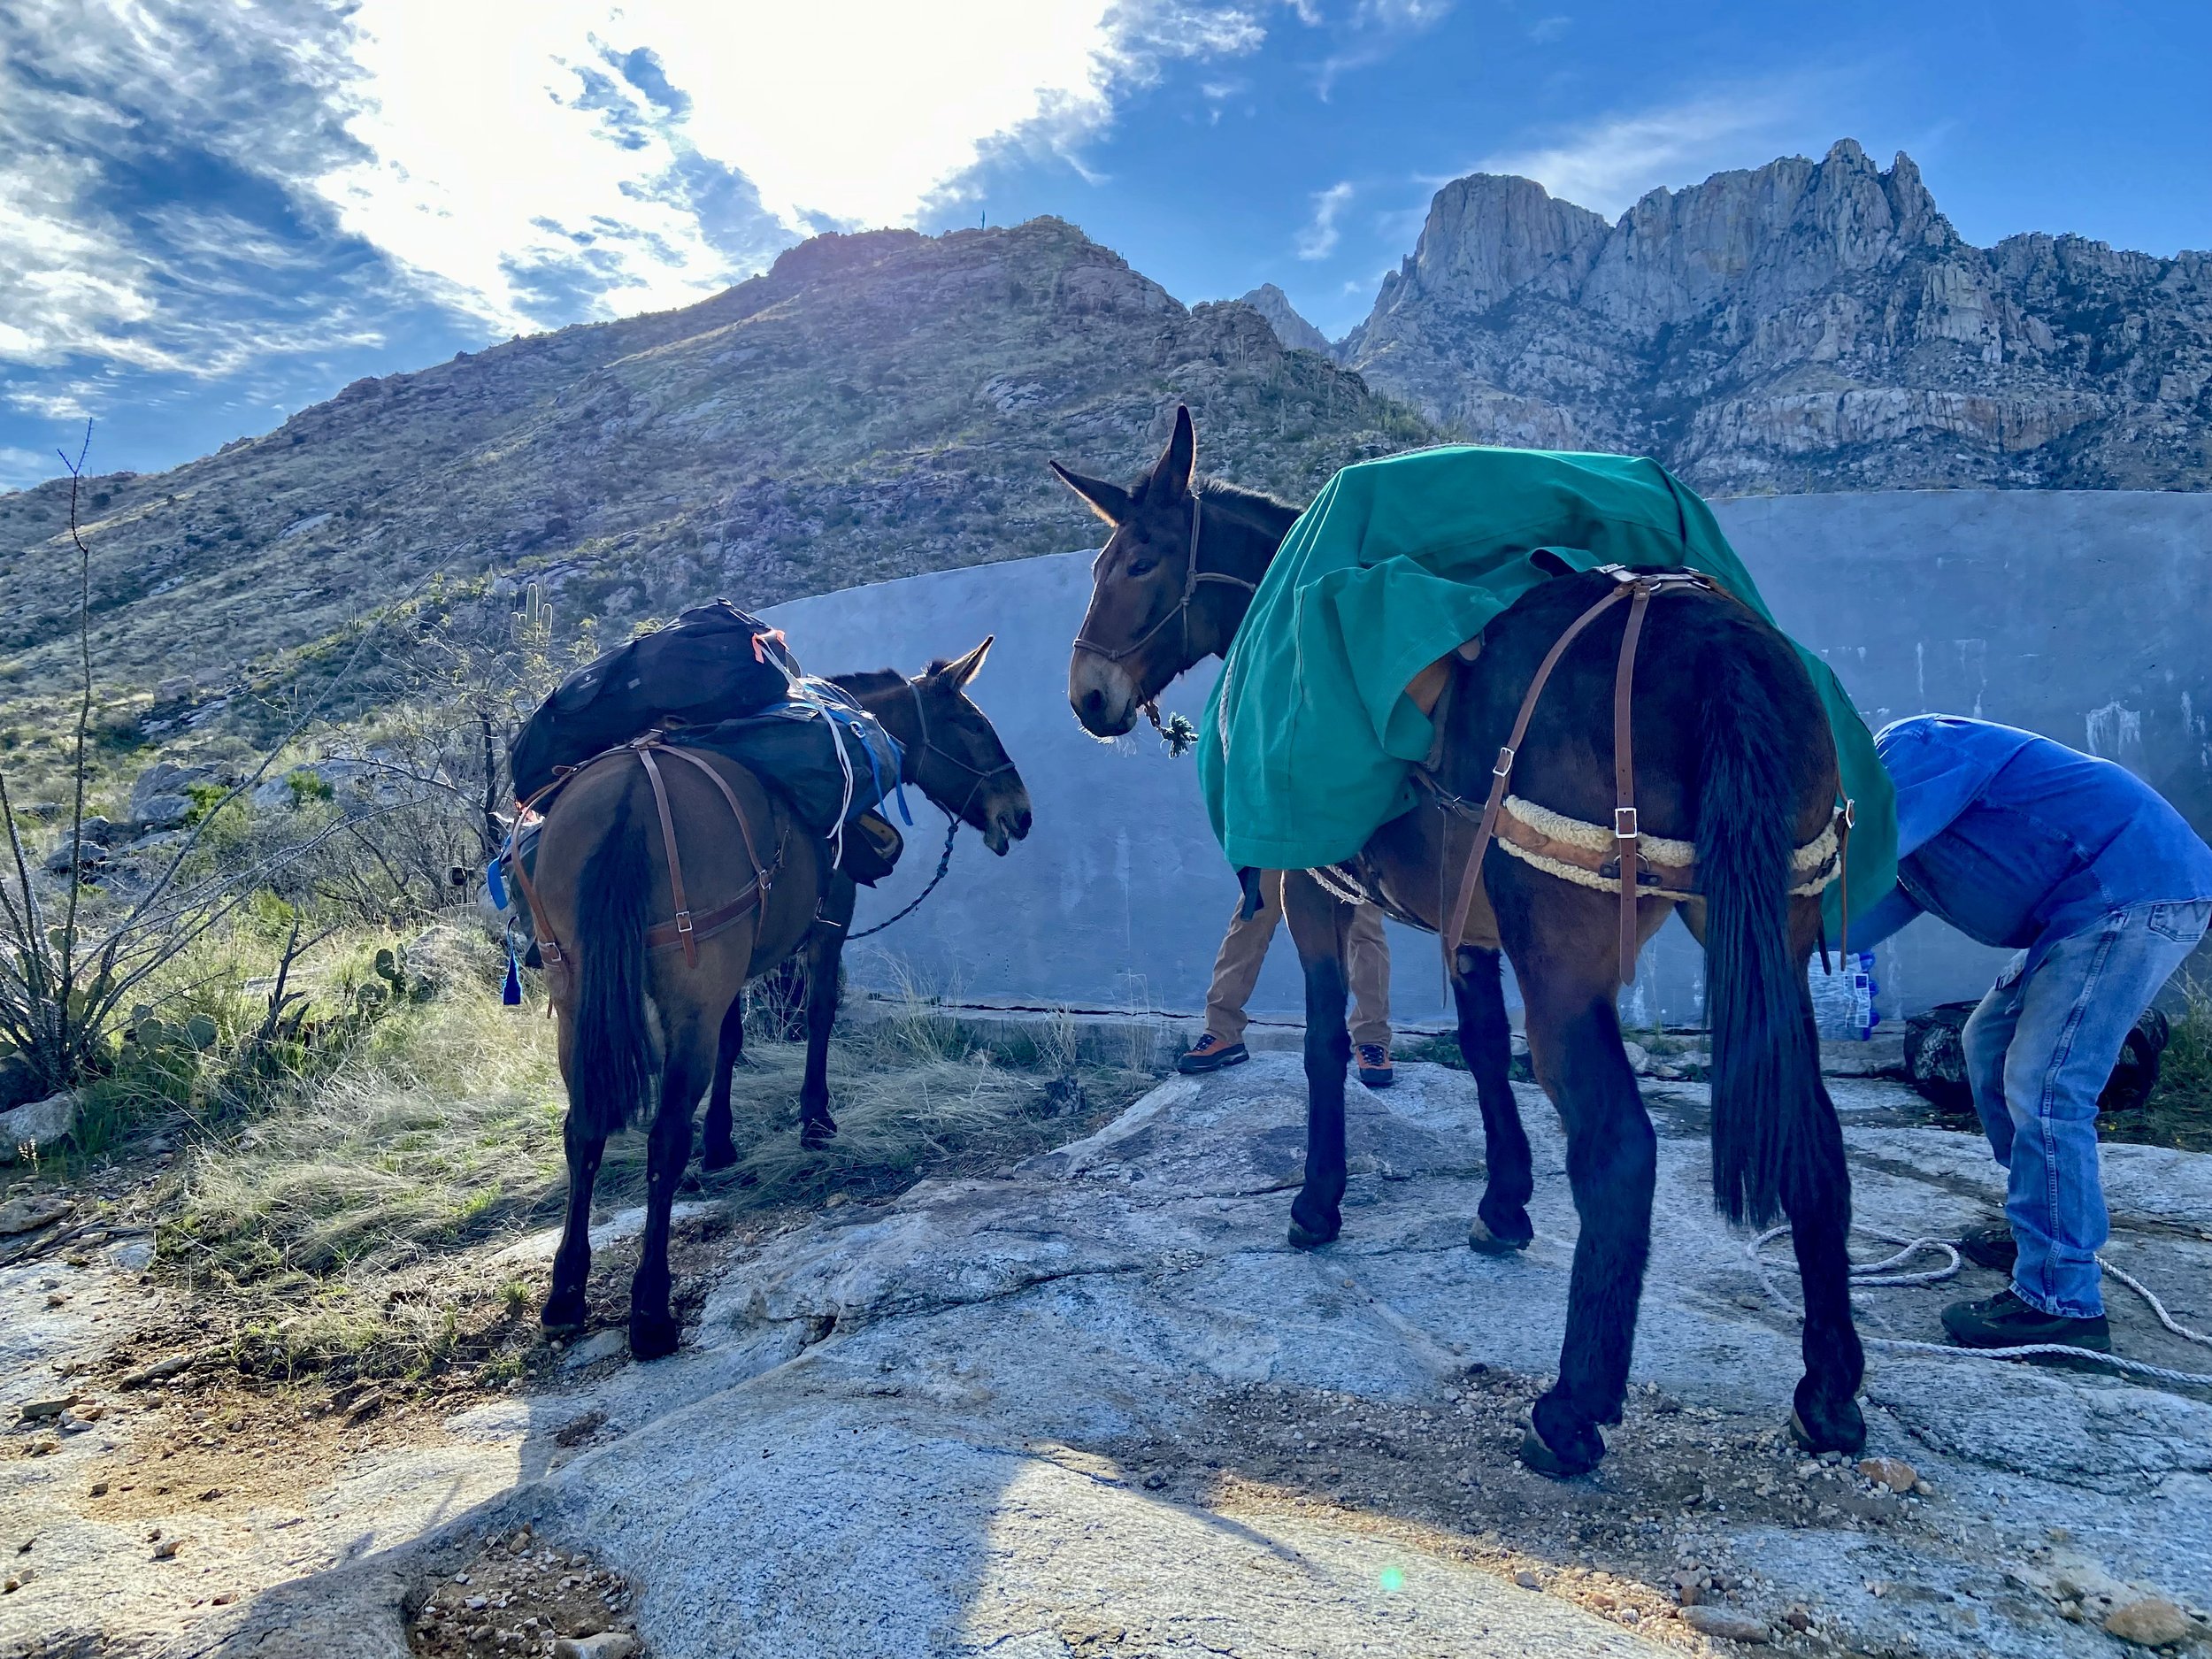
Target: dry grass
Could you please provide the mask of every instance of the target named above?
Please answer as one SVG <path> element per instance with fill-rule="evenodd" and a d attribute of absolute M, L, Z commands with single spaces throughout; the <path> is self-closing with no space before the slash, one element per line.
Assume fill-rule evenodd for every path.
<path fill-rule="evenodd" d="M 195 1292 L 196 1310 L 226 1326 L 235 1359 L 253 1374 L 425 1378 L 457 1368 L 511 1376 L 529 1363 L 541 1284 L 492 1259 L 518 1235 L 557 1223 L 566 1180 L 561 1141 L 564 1100 L 542 1005 L 510 1010 L 498 1002 L 496 954 L 461 928 L 442 928 L 426 950 L 440 991 L 433 1002 L 388 1016 L 326 1074 L 299 1077 L 245 1122 L 201 1139 L 169 1184 L 157 1238 L 164 1269 Z M 1084 1133 L 1155 1080 L 1140 1070 L 1078 1065 L 1071 1032 L 1046 1032 L 1042 1041 L 992 1043 L 918 1002 L 841 1032 L 831 1052 L 831 1085 L 841 1134 L 818 1152 L 800 1147 L 796 1124 L 804 1045 L 754 1040 L 734 1082 L 739 1168 L 687 1184 L 693 1194 L 717 1198 L 727 1219 L 794 1217 L 836 1194 L 880 1197 L 933 1173 L 983 1171 Z M 634 1130 L 611 1142 L 595 1193 L 603 1210 L 637 1202 L 642 1193 L 644 1136 Z"/>

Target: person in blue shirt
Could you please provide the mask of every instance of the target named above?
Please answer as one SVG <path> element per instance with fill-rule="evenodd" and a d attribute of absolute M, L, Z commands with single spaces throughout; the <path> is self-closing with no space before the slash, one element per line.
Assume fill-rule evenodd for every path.
<path fill-rule="evenodd" d="M 1982 943 L 2016 950 L 1962 1033 L 1973 1098 L 1998 1161 L 2008 1169 L 2007 1228 L 1968 1235 L 1962 1251 L 1982 1265 L 2011 1270 L 2011 1286 L 1992 1298 L 1951 1305 L 1942 1317 L 1954 1341 L 1973 1348 L 2057 1342 L 2108 1351 L 2097 1254 L 2108 1235 L 2095 1127 L 2098 1097 L 2135 1022 L 2205 933 L 2212 913 L 2212 852 L 2170 803 L 2124 768 L 2023 730 L 1959 717 L 1922 716 L 1894 722 L 1876 735 L 1876 747 L 1896 787 L 1899 836 L 1898 884 L 1850 933 L 1853 947 L 1876 942 L 1925 911 Z"/>

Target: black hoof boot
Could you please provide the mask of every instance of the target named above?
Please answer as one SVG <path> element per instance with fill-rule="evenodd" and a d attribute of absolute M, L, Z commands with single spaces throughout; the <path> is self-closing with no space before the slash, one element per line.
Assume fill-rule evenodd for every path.
<path fill-rule="evenodd" d="M 1294 1248 L 1304 1250 L 1317 1248 L 1333 1242 L 1340 1236 L 1341 1229 L 1341 1212 L 1333 1210 L 1324 1215 L 1309 1219 L 1302 1215 L 1297 1205 L 1294 1203 L 1292 1217 L 1288 1230 L 1288 1241 Z"/>
<path fill-rule="evenodd" d="M 630 1323 L 629 1347 L 632 1358 L 642 1362 L 660 1358 L 673 1353 L 679 1345 L 680 1328 L 672 1317 L 666 1314 L 644 1315 L 634 1313 Z"/>
<path fill-rule="evenodd" d="M 701 1159 L 701 1168 L 703 1172 L 712 1173 L 733 1167 L 738 1162 L 738 1155 L 733 1141 L 725 1141 L 718 1143 L 710 1142 L 703 1148 Z"/>
<path fill-rule="evenodd" d="M 1520 1460 L 1529 1470 L 1554 1479 L 1568 1479 L 1587 1472 L 1601 1460 L 1606 1448 L 1603 1438 L 1594 1425 L 1571 1423 L 1565 1411 L 1549 1393 L 1538 1400 L 1520 1449 Z"/>
<path fill-rule="evenodd" d="M 1800 1380 L 1788 1425 L 1792 1438 L 1801 1448 L 1815 1454 L 1835 1451 L 1855 1455 L 1863 1449 L 1867 1437 L 1863 1416 L 1855 1398 L 1839 1402 L 1824 1401 L 1812 1388 L 1809 1379 Z"/>
<path fill-rule="evenodd" d="M 1494 1227 L 1479 1213 L 1471 1224 L 1468 1237 L 1469 1248 L 1479 1253 L 1494 1256 L 1506 1256 L 1526 1249 L 1532 1240 L 1532 1229 L 1523 1216 L 1518 1233 Z"/>

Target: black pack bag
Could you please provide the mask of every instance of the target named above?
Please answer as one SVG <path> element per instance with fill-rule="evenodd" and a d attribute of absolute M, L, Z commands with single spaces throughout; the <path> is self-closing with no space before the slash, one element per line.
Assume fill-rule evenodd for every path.
<path fill-rule="evenodd" d="M 749 713 L 784 698 L 800 670 L 775 629 L 722 600 L 685 611 L 668 626 L 628 642 L 568 676 L 531 717 L 510 748 L 511 775 L 516 801 L 526 801 L 553 781 L 557 766 L 574 765 L 657 726 L 718 722 Z"/>

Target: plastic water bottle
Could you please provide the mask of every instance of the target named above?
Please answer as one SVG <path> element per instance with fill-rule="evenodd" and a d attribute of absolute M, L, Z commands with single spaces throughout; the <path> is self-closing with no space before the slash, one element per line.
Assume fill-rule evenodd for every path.
<path fill-rule="evenodd" d="M 1870 1038 L 1879 1019 L 1874 956 L 1871 951 L 1854 951 L 1835 963 L 1834 972 L 1824 972 L 1817 957 L 1809 964 L 1810 988 L 1817 1030 L 1824 1040 L 1864 1041 Z"/>
<path fill-rule="evenodd" d="M 1849 1035 L 1854 1041 L 1869 1040 L 1879 1020 L 1877 1001 L 1878 987 L 1875 974 L 1875 958 L 1871 951 L 1852 952 L 1845 971 L 1850 997 Z"/>

